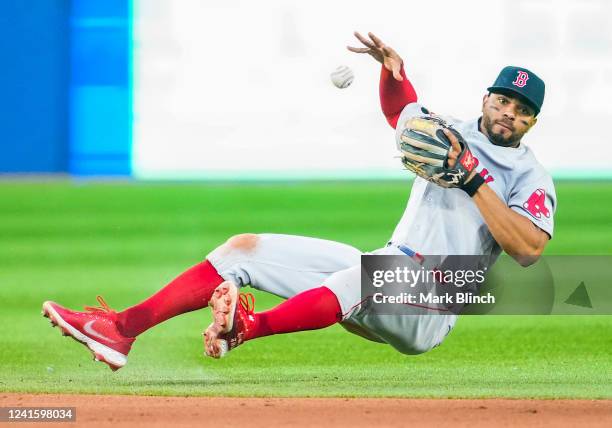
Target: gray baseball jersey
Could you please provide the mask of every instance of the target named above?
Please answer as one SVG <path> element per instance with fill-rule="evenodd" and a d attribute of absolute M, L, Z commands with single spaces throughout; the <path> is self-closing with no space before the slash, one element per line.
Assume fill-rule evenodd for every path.
<path fill-rule="evenodd" d="M 391 238 L 391 243 L 405 245 L 422 254 L 439 255 L 489 255 L 492 263 L 502 250 L 494 239 L 476 205 L 466 193 L 459 189 L 445 189 L 417 176 L 413 185 L 406 209 Z M 503 147 L 492 144 L 479 130 L 479 120 L 461 121 L 452 118 L 444 117 L 464 137 L 477 161 L 477 170 L 496 194 L 514 211 L 526 217 L 552 238 L 554 225 L 553 218 L 556 206 L 556 197 L 553 181 L 528 147 L 522 143 L 516 148 Z M 399 141 L 403 125 L 409 118 L 424 115 L 427 111 L 419 103 L 412 103 L 405 107 L 399 118 L 396 133 L 396 141 Z"/>
<path fill-rule="evenodd" d="M 440 344 L 455 324 L 457 315 L 432 313 L 426 308 L 407 306 L 412 313 L 406 316 L 376 314 L 372 312 L 361 295 L 361 251 L 345 244 L 318 239 L 287 235 L 259 234 L 255 247 L 247 249 L 231 249 L 224 244 L 206 256 L 223 278 L 241 286 L 249 283 L 255 288 L 287 298 L 314 287 L 325 285 L 338 297 L 343 316 L 343 326 L 352 332 L 372 340 L 388 343 L 401 352 L 408 354 L 422 353 Z M 445 189 L 416 177 L 406 210 L 394 232 L 391 245 L 376 250 L 372 254 L 406 255 L 402 245 L 426 255 L 490 255 L 487 262 L 492 263 L 501 251 L 475 204 L 465 192 L 459 189 Z M 478 171 L 502 200 L 512 209 L 525 216 L 552 237 L 553 231 L 553 215 L 555 207 L 555 194 L 551 178 L 536 160 L 529 148 L 522 144 L 517 148 L 506 148 L 493 145 L 478 131 L 478 119 L 467 122 L 449 120 L 467 141 L 478 162 Z M 423 115 L 422 106 L 415 103 L 405 107 L 398 123 L 398 135 L 404 122 L 410 117 Z"/>

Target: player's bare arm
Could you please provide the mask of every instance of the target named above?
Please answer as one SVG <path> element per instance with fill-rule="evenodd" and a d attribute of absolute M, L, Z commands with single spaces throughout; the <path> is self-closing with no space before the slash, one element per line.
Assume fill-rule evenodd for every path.
<path fill-rule="evenodd" d="M 549 240 L 548 235 L 525 217 L 508 208 L 504 203 L 486 183 L 478 189 L 473 198 L 493 236 L 503 249 L 507 253 L 523 266 L 529 266 L 537 261 Z"/>
<path fill-rule="evenodd" d="M 536 262 L 549 240 L 549 236 L 528 219 L 509 208 L 485 182 L 478 189 L 472 197 L 482 215 L 491 233 L 503 250 L 523 266 L 528 266 Z M 453 149 L 449 152 L 448 161 L 449 167 L 454 167 L 461 149 L 457 137 L 447 130 L 443 131 L 451 142 Z M 476 174 L 475 169 L 468 181 Z M 507 128 L 500 126 L 505 132 Z"/>

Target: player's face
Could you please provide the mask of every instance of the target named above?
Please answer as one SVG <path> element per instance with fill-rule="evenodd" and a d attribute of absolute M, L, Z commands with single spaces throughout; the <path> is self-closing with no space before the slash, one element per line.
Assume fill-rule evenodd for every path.
<path fill-rule="evenodd" d="M 493 144 L 512 147 L 517 145 L 523 136 L 536 122 L 535 113 L 533 109 L 518 99 L 504 94 L 490 93 L 483 98 L 481 129 Z"/>

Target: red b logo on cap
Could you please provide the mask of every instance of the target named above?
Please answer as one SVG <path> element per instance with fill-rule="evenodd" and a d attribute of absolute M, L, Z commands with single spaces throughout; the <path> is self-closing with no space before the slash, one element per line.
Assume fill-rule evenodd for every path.
<path fill-rule="evenodd" d="M 527 72 L 523 71 L 519 71 L 518 70 L 516 79 L 511 83 L 514 85 L 521 88 L 525 86 L 526 86 L 529 76 Z"/>

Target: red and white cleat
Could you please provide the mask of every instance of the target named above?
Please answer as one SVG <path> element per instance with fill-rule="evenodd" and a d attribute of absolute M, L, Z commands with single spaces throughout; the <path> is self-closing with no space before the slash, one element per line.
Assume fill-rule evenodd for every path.
<path fill-rule="evenodd" d="M 204 331 L 205 354 L 213 358 L 222 358 L 230 351 L 249 339 L 255 324 L 254 309 L 254 296 L 250 293 L 239 293 L 237 286 L 226 280 L 216 288 L 209 302 L 213 313 L 213 323 Z"/>
<path fill-rule="evenodd" d="M 114 371 L 124 366 L 127 362 L 127 357 L 135 338 L 123 336 L 119 331 L 116 323 L 117 313 L 109 308 L 101 296 L 96 297 L 102 307 L 85 307 L 86 312 L 72 311 L 52 301 L 43 302 L 42 310 L 43 316 L 49 318 L 53 327 L 58 326 L 64 336 L 69 336 L 88 347 L 94 356 L 94 360 L 104 362 Z"/>

